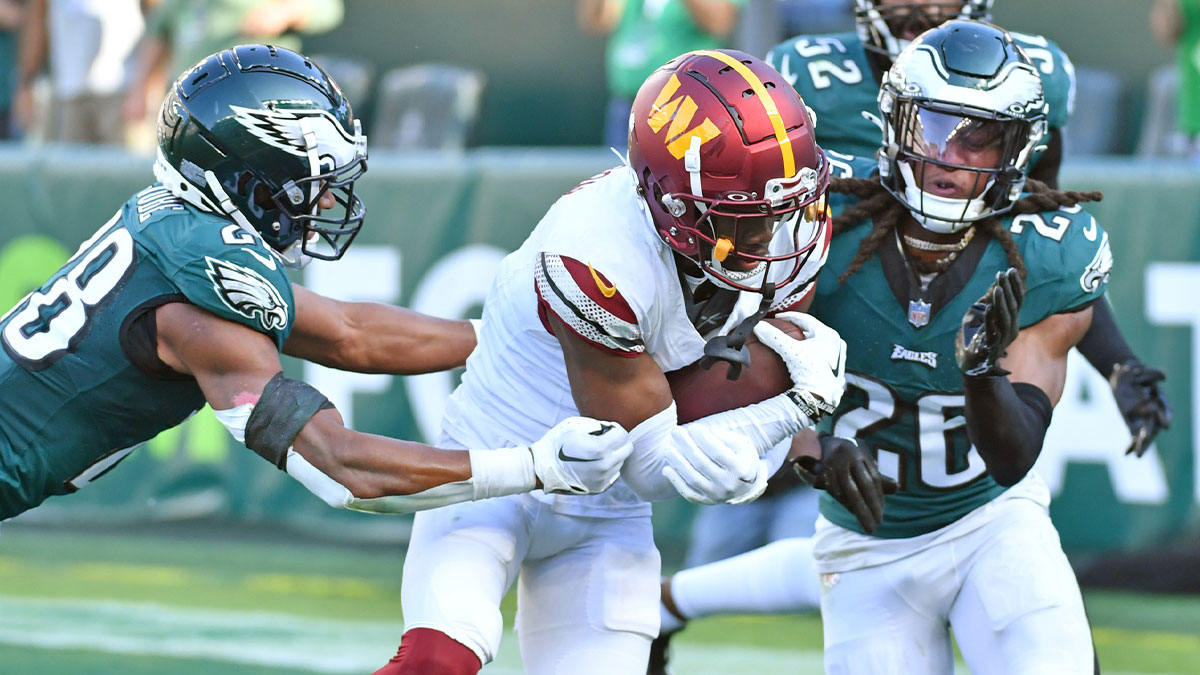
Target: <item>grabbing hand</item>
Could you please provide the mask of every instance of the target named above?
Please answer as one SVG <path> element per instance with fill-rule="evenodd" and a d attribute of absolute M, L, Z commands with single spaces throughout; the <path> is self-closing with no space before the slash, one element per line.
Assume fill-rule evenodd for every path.
<path fill-rule="evenodd" d="M 813 424 L 834 411 L 839 404 L 845 388 L 845 359 L 846 345 L 837 332 L 809 315 L 797 312 L 784 312 L 775 317 L 792 323 L 803 330 L 806 339 L 796 340 L 766 321 L 757 322 L 753 330 L 760 343 L 777 353 L 786 366 L 794 387 L 788 393 Z"/>
<path fill-rule="evenodd" d="M 998 360 L 1005 355 L 1006 349 L 1016 338 L 1020 328 L 1019 313 L 1025 291 L 1024 284 L 1016 268 L 1010 268 L 1005 271 L 997 273 L 995 282 L 981 298 L 971 306 L 963 317 L 959 333 L 956 337 L 955 356 L 961 371 L 968 376 L 1008 375 L 1008 372 L 998 366 Z"/>
<path fill-rule="evenodd" d="M 1117 404 L 1133 438 L 1125 454 L 1134 454 L 1139 457 L 1143 455 L 1157 434 L 1170 426 L 1172 410 L 1159 385 L 1166 377 L 1162 371 L 1138 362 L 1130 362 L 1114 366 L 1109 379 Z"/>
<path fill-rule="evenodd" d="M 873 532 L 881 522 L 884 508 L 884 495 L 896 493 L 899 486 L 894 479 L 880 474 L 874 456 L 854 440 L 835 437 L 823 433 L 820 438 L 821 459 L 817 460 L 810 456 L 800 456 L 794 465 L 797 472 L 815 488 L 825 490 L 840 503 L 853 513 L 867 534 Z"/>
<path fill-rule="evenodd" d="M 601 421 L 586 417 L 572 417 L 564 420 L 556 425 L 530 447 L 534 463 L 534 471 L 546 493 L 585 495 L 604 491 L 616 481 L 622 464 L 633 449 L 626 432 L 618 423 Z"/>
<path fill-rule="evenodd" d="M 704 504 L 728 503 L 738 504 L 754 500 L 765 490 L 767 481 L 772 471 L 767 462 L 761 459 L 750 440 L 734 432 L 716 428 L 692 435 L 687 429 L 676 427 L 672 432 L 672 444 L 665 454 L 667 465 L 662 470 L 663 475 L 681 496 L 692 502 Z"/>

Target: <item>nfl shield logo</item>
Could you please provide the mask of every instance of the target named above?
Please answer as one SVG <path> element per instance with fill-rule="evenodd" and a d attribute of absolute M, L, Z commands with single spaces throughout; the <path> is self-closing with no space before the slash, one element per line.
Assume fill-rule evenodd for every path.
<path fill-rule="evenodd" d="M 922 300 L 911 300 L 909 304 L 908 315 L 908 320 L 915 328 L 921 328 L 929 323 L 931 311 L 931 304 L 927 303 Z"/>

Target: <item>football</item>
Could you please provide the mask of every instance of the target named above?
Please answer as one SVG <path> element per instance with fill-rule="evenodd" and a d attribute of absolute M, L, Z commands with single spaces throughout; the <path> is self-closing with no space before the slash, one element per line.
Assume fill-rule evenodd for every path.
<path fill-rule="evenodd" d="M 791 389 L 792 383 L 784 363 L 774 351 L 759 342 L 752 332 L 747 341 L 751 364 L 743 369 L 737 380 L 726 379 L 730 364 L 719 361 L 706 370 L 700 367 L 698 362 L 666 374 L 677 407 L 679 423 L 685 423 L 713 414 L 763 401 Z M 764 319 L 795 339 L 804 339 L 801 328 L 783 319 Z"/>

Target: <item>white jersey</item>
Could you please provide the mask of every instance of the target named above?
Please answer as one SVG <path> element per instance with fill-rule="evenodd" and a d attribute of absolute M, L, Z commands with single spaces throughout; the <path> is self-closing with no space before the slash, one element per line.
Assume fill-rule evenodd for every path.
<path fill-rule="evenodd" d="M 673 251 L 658 237 L 629 167 L 620 166 L 585 182 L 556 201 L 522 246 L 503 261 L 485 302 L 480 342 L 469 358 L 463 379 L 448 402 L 442 428 L 447 440 L 461 447 L 503 447 L 533 443 L 558 421 L 579 414 L 572 395 L 562 350 L 543 317 L 552 312 L 564 325 L 594 346 L 614 354 L 633 357 L 647 353 L 665 373 L 695 363 L 703 354 L 705 339 L 690 322 Z M 598 517 L 619 517 L 649 514 L 650 505 L 619 480 L 607 492 L 591 496 L 537 495 L 562 514 Z M 796 304 L 816 284 L 808 284 L 824 261 L 828 240 L 827 226 L 816 250 L 793 282 L 778 293 L 777 309 Z M 743 292 L 724 327 L 714 332 L 726 332 L 758 308 L 761 295 Z M 795 246 L 789 235 L 777 238 L 781 246 Z"/>

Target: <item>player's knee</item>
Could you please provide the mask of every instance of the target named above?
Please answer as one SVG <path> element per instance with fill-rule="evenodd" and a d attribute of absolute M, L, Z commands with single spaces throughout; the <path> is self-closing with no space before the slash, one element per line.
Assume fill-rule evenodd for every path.
<path fill-rule="evenodd" d="M 374 675 L 476 675 L 482 666 L 478 656 L 469 648 L 439 631 L 425 628 L 415 628 L 404 633 L 398 653 L 385 667 L 377 671 Z"/>

